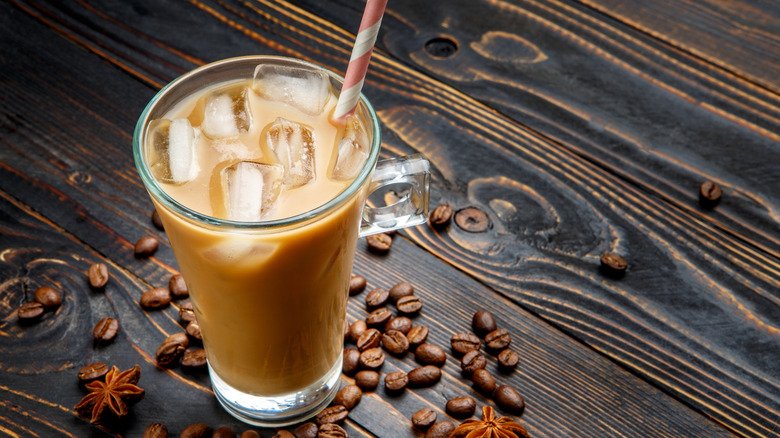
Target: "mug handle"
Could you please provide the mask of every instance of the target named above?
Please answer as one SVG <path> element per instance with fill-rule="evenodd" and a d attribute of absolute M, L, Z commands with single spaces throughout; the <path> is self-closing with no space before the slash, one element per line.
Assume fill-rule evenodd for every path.
<path fill-rule="evenodd" d="M 420 154 L 415 154 L 409 156 L 385 160 L 378 162 L 368 189 L 368 201 L 364 207 L 362 221 L 359 236 L 364 237 L 370 235 L 418 225 L 426 221 L 428 215 L 430 176 L 430 162 Z M 386 205 L 374 206 L 372 195 L 376 197 L 377 192 L 383 188 L 387 188 L 389 193 L 394 199 Z"/>

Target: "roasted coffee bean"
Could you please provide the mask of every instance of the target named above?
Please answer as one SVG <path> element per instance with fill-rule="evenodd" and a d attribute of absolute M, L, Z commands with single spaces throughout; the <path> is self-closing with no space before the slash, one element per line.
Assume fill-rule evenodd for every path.
<path fill-rule="evenodd" d="M 387 253 L 390 249 L 392 245 L 392 240 L 391 236 L 385 233 L 380 233 L 367 236 L 366 241 L 368 245 L 368 249 L 373 252 L 381 254 Z"/>
<path fill-rule="evenodd" d="M 318 431 L 318 427 L 315 423 L 311 422 L 307 422 L 302 424 L 295 429 L 294 434 L 296 438 L 317 438 Z"/>
<path fill-rule="evenodd" d="M 389 330 L 381 336 L 383 347 L 390 353 L 394 355 L 401 355 L 406 353 L 409 348 L 409 343 L 406 337 L 402 332 L 395 330 Z"/>
<path fill-rule="evenodd" d="M 169 291 L 173 298 L 180 299 L 189 297 L 188 288 L 184 279 L 181 274 L 176 274 L 170 277 L 168 285 Z"/>
<path fill-rule="evenodd" d="M 197 321 L 191 321 L 187 326 L 185 330 L 187 334 L 188 335 L 194 339 L 201 341 L 202 341 L 202 336 L 200 327 Z"/>
<path fill-rule="evenodd" d="M 213 431 L 211 438 L 236 438 L 237 434 L 233 428 L 229 426 L 223 426 Z"/>
<path fill-rule="evenodd" d="M 135 257 L 140 258 L 145 258 L 149 257 L 155 253 L 159 245 L 159 241 L 155 237 L 149 236 L 144 236 L 137 241 L 134 248 L 134 253 Z"/>
<path fill-rule="evenodd" d="M 82 382 L 87 383 L 93 381 L 106 375 L 110 368 L 105 363 L 101 362 L 97 362 L 88 365 L 79 370 L 78 375 L 78 379 Z"/>
<path fill-rule="evenodd" d="M 446 354 L 443 349 L 435 345 L 427 343 L 423 343 L 415 349 L 414 353 L 416 361 L 425 365 L 433 365 L 441 368 L 446 362 Z"/>
<path fill-rule="evenodd" d="M 180 305 L 179 312 L 179 318 L 183 321 L 188 323 L 196 320 L 196 318 L 193 306 L 191 302 L 187 302 Z"/>
<path fill-rule="evenodd" d="M 715 183 L 711 181 L 706 181 L 701 184 L 699 192 L 699 197 L 700 203 L 703 207 L 708 208 L 712 208 L 718 204 L 720 200 L 722 195 L 722 191 L 720 187 Z"/>
<path fill-rule="evenodd" d="M 428 336 L 429 331 L 427 327 L 423 326 L 413 326 L 407 334 L 407 338 L 409 342 L 411 347 L 415 347 L 420 345 L 426 341 Z"/>
<path fill-rule="evenodd" d="M 60 294 L 52 288 L 47 286 L 44 286 L 37 289 L 34 296 L 35 301 L 41 304 L 48 309 L 54 309 L 60 306 L 62 301 Z"/>
<path fill-rule="evenodd" d="M 346 419 L 348 415 L 348 411 L 345 406 L 339 405 L 334 405 L 326 408 L 316 415 L 315 419 L 317 424 L 321 426 L 321 425 L 331 423 L 341 423 Z"/>
<path fill-rule="evenodd" d="M 45 307 L 40 303 L 34 302 L 22 304 L 17 310 L 17 316 L 20 321 L 25 322 L 30 322 L 38 319 L 44 313 Z"/>
<path fill-rule="evenodd" d="M 411 319 L 407 317 L 403 316 L 399 316 L 391 319 L 385 324 L 384 329 L 385 332 L 392 330 L 396 330 L 399 331 L 405 335 L 411 330 L 413 324 Z"/>
<path fill-rule="evenodd" d="M 278 430 L 277 433 L 271 438 L 295 438 L 295 436 L 291 433 L 285 430 Z"/>
<path fill-rule="evenodd" d="M 119 321 L 113 318 L 108 317 L 104 317 L 96 324 L 93 330 L 93 336 L 95 341 L 102 342 L 108 342 L 114 339 L 118 332 L 119 325 Z"/>
<path fill-rule="evenodd" d="M 189 368 L 198 368 L 206 366 L 207 362 L 205 350 L 203 348 L 198 350 L 187 351 L 182 355 L 181 366 Z"/>
<path fill-rule="evenodd" d="M 366 350 L 360 353 L 359 364 L 364 369 L 375 370 L 380 368 L 383 364 L 385 360 L 385 355 L 381 348 L 376 347 Z"/>
<path fill-rule="evenodd" d="M 175 365 L 185 352 L 185 347 L 176 342 L 165 342 L 156 350 L 156 360 L 159 366 L 168 367 Z"/>
<path fill-rule="evenodd" d="M 484 369 L 487 365 L 487 360 L 484 355 L 483 355 L 477 351 L 473 350 L 464 355 L 461 362 L 461 368 L 465 375 L 470 375 L 478 369 Z"/>
<path fill-rule="evenodd" d="M 152 423 L 147 426 L 143 433 L 142 438 L 168 438 L 168 431 L 167 426 L 161 423 Z"/>
<path fill-rule="evenodd" d="M 181 433 L 180 438 L 209 438 L 212 433 L 212 428 L 204 423 L 196 423 L 198 424 L 193 424 L 185 428 Z"/>
<path fill-rule="evenodd" d="M 439 381 L 441 377 L 441 369 L 432 365 L 426 365 L 412 370 L 408 373 L 409 385 L 415 387 L 428 387 L 433 385 Z"/>
<path fill-rule="evenodd" d="M 409 380 L 407 374 L 402 371 L 397 371 L 386 374 L 384 384 L 387 391 L 399 391 L 403 389 L 407 386 Z"/>
<path fill-rule="evenodd" d="M 351 324 L 349 331 L 349 336 L 352 341 L 356 343 L 360 336 L 368 329 L 366 322 L 363 320 L 358 320 Z"/>
<path fill-rule="evenodd" d="M 401 298 L 406 296 L 410 296 L 414 294 L 414 288 L 412 284 L 406 281 L 402 281 L 393 286 L 389 291 L 390 298 L 393 302 L 397 302 Z"/>
<path fill-rule="evenodd" d="M 385 305 L 389 297 L 389 293 L 386 289 L 380 288 L 374 288 L 366 295 L 365 300 L 366 307 L 369 309 L 374 309 Z"/>
<path fill-rule="evenodd" d="M 430 428 L 437 421 L 437 415 L 436 411 L 426 407 L 419 410 L 413 414 L 411 419 L 413 427 L 419 431 L 424 432 Z"/>
<path fill-rule="evenodd" d="M 451 416 L 460 418 L 469 417 L 474 414 L 476 407 L 476 401 L 472 397 L 464 396 L 462 397 L 458 397 L 448 400 L 445 407 L 446 412 L 450 414 Z"/>
<path fill-rule="evenodd" d="M 490 395 L 495 389 L 497 385 L 495 380 L 491 374 L 487 370 L 483 369 L 477 369 L 472 373 L 471 379 L 473 383 L 475 388 L 479 392 L 486 395 Z"/>
<path fill-rule="evenodd" d="M 352 348 L 344 349 L 342 371 L 345 375 L 352 376 L 358 371 L 359 367 L 360 352 L 356 349 Z"/>
<path fill-rule="evenodd" d="M 393 317 L 392 313 L 389 309 L 385 308 L 379 308 L 370 313 L 366 318 L 366 322 L 369 327 L 381 328 Z"/>
<path fill-rule="evenodd" d="M 479 350 L 481 343 L 480 339 L 476 335 L 465 333 L 461 333 L 451 336 L 451 346 L 453 351 L 459 354 L 465 354 L 471 351 Z"/>
<path fill-rule="evenodd" d="M 625 274 L 628 266 L 626 260 L 614 253 L 606 253 L 601 255 L 600 260 L 600 269 L 603 274 L 615 277 L 619 277 Z"/>
<path fill-rule="evenodd" d="M 443 204 L 438 206 L 430 213 L 429 218 L 429 225 L 435 229 L 442 229 L 446 227 L 450 222 L 453 215 L 453 208 L 448 204 Z"/>
<path fill-rule="evenodd" d="M 350 279 L 349 286 L 349 296 L 353 296 L 358 294 L 364 290 L 367 284 L 366 278 L 362 276 L 358 275 L 352 275 Z"/>
<path fill-rule="evenodd" d="M 344 406 L 348 410 L 353 409 L 356 404 L 361 400 L 362 394 L 362 390 L 356 385 L 347 385 L 340 389 L 336 395 L 333 401 L 333 405 L 340 405 Z"/>
<path fill-rule="evenodd" d="M 378 385 L 380 379 L 380 375 L 375 371 L 367 370 L 363 370 L 358 372 L 355 376 L 355 384 L 359 387 L 364 391 L 371 391 L 375 389 Z"/>
<path fill-rule="evenodd" d="M 185 348 L 189 346 L 190 341 L 186 333 L 182 332 L 177 332 L 166 337 L 163 343 L 173 342 L 178 344 Z"/>
<path fill-rule="evenodd" d="M 499 353 L 497 358 L 498 362 L 500 368 L 506 371 L 510 370 L 515 368 L 519 362 L 519 354 L 511 349 L 505 349 Z"/>
<path fill-rule="evenodd" d="M 106 265 L 102 263 L 94 263 L 89 267 L 88 272 L 88 278 L 90 285 L 94 288 L 103 288 L 107 283 L 109 279 L 109 275 L 108 270 Z"/>
<path fill-rule="evenodd" d="M 486 347 L 492 350 L 500 350 L 504 349 L 510 345 L 511 341 L 511 337 L 506 329 L 500 328 L 502 329 L 497 329 L 489 333 L 485 336 L 485 341 Z"/>
<path fill-rule="evenodd" d="M 253 430 L 245 430 L 240 436 L 240 438 L 261 438 L 258 432 L 257 432 Z M 313 436 L 316 437 L 316 434 Z"/>
<path fill-rule="evenodd" d="M 158 229 L 162 231 L 164 230 L 164 227 L 160 218 L 159 214 L 155 208 L 151 214 L 151 220 L 154 226 Z"/>
<path fill-rule="evenodd" d="M 524 398 L 513 388 L 507 385 L 500 385 L 493 393 L 492 398 L 496 403 L 504 412 L 515 415 L 521 415 L 525 408 Z"/>
<path fill-rule="evenodd" d="M 448 420 L 443 420 L 433 424 L 427 431 L 424 436 L 424 438 L 448 438 L 453 431 L 454 431 L 456 427 L 454 423 Z"/>
<path fill-rule="evenodd" d="M 166 288 L 153 288 L 143 293 L 139 301 L 140 305 L 145 309 L 159 309 L 168 306 L 171 301 L 170 291 Z"/>
<path fill-rule="evenodd" d="M 408 296 L 402 297 L 396 302 L 396 306 L 399 312 L 406 314 L 413 314 L 417 313 L 421 310 L 423 306 L 422 299 L 419 297 L 411 295 L 412 296 Z"/>
<path fill-rule="evenodd" d="M 376 328 L 369 328 L 357 339 L 356 344 L 358 351 L 362 352 L 371 348 L 379 347 L 382 337 L 381 333 Z"/>
<path fill-rule="evenodd" d="M 483 337 L 487 334 L 497 329 L 497 325 L 495 320 L 492 314 L 484 310 L 479 310 L 473 315 L 472 322 L 472 328 L 474 332 L 477 336 Z"/>
<path fill-rule="evenodd" d="M 331 423 L 327 423 L 329 424 L 324 424 L 319 427 L 317 437 L 320 438 L 347 438 L 348 436 L 347 432 L 343 428 L 337 424 Z"/>

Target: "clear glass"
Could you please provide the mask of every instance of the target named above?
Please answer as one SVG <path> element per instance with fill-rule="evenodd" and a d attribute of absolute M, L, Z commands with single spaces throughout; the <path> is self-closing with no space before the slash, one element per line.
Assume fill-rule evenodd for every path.
<path fill-rule="evenodd" d="M 134 134 L 133 145 L 136 166 L 160 216 L 185 281 L 201 328 L 214 392 L 224 408 L 237 418 L 256 425 L 277 427 L 302 421 L 313 416 L 331 401 L 337 390 L 342 365 L 343 331 L 349 282 L 358 236 L 419 224 L 427 220 L 429 164 L 422 156 L 414 156 L 377 163 L 381 142 L 378 118 L 370 103 L 362 96 L 356 112 L 365 122 L 371 144 L 367 161 L 354 180 L 336 197 L 309 211 L 288 218 L 258 222 L 239 222 L 220 219 L 190 209 L 170 196 L 154 178 L 146 161 L 145 142 L 150 121 L 161 118 L 184 99 L 215 84 L 250 78 L 259 64 L 272 64 L 326 71 L 335 90 L 339 90 L 343 78 L 304 61 L 281 57 L 253 56 L 228 59 L 201 67 L 174 80 L 154 97 L 140 117 Z M 385 205 L 366 206 L 366 199 L 383 188 L 398 189 Z"/>

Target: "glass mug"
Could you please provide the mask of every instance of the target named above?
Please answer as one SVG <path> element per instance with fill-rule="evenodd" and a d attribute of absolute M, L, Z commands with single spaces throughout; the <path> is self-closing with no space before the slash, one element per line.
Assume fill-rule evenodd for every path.
<path fill-rule="evenodd" d="M 154 97 L 141 115 L 132 138 L 135 163 L 161 219 L 188 289 L 203 338 L 213 390 L 221 405 L 237 419 L 259 426 L 283 426 L 306 420 L 330 403 L 337 391 L 342 366 L 343 332 L 349 283 L 358 236 L 417 225 L 426 221 L 430 178 L 429 163 L 421 155 L 377 162 L 382 139 L 376 111 L 362 94 L 355 114 L 362 119 L 370 146 L 366 160 L 353 180 L 344 182 L 344 190 L 310 210 L 282 219 L 249 222 L 232 221 L 208 215 L 186 206 L 167 192 L 172 190 L 156 179 L 150 162 L 151 149 L 150 121 L 171 117 L 170 112 L 188 98 L 219 84 L 252 79 L 258 65 L 293 67 L 326 74 L 332 90 L 340 90 L 343 78 L 303 60 L 271 56 L 236 57 L 205 65 L 174 80 Z M 376 198 L 390 199 L 390 205 L 374 205 Z M 389 188 L 395 189 L 392 197 L 376 195 Z"/>

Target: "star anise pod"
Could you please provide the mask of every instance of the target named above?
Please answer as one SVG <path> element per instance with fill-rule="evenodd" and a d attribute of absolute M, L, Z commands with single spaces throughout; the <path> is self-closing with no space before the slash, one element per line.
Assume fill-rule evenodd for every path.
<path fill-rule="evenodd" d="M 531 438 L 524 427 L 509 417 L 503 417 L 495 418 L 493 407 L 487 406 L 482 409 L 483 414 L 482 421 L 474 420 L 467 420 L 462 423 L 450 434 L 449 438 Z"/>
<path fill-rule="evenodd" d="M 105 381 L 94 381 L 84 386 L 90 391 L 74 408 L 77 414 L 94 424 L 104 422 L 110 414 L 118 418 L 125 416 L 128 412 L 128 406 L 140 401 L 145 396 L 145 391 L 136 385 L 140 377 L 140 366 L 136 366 L 130 369 L 122 372 L 115 366 L 105 375 Z"/>

